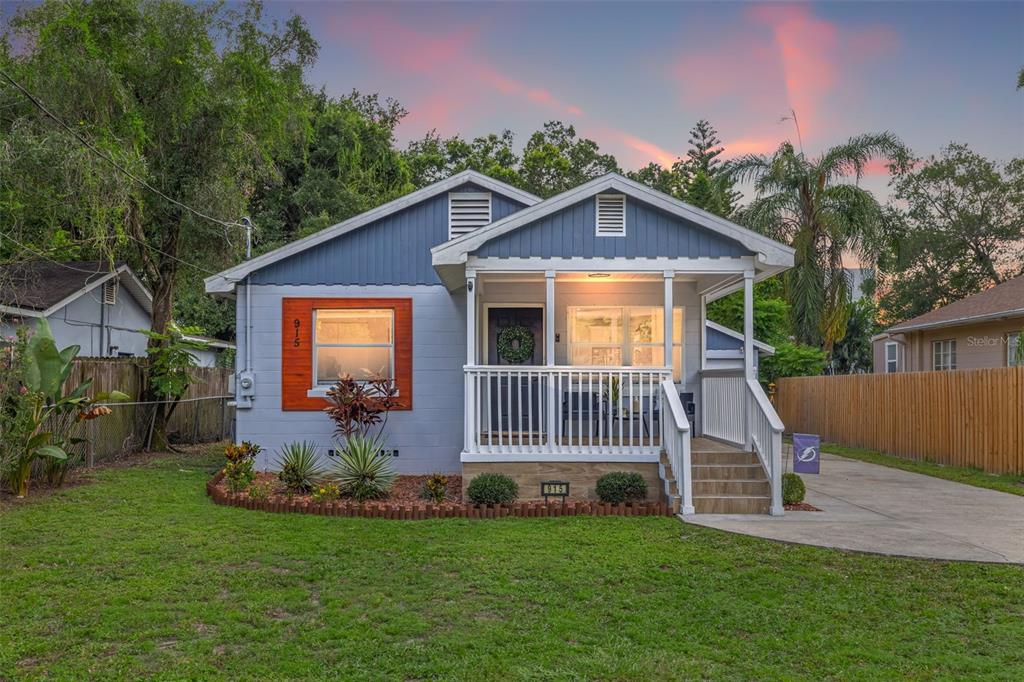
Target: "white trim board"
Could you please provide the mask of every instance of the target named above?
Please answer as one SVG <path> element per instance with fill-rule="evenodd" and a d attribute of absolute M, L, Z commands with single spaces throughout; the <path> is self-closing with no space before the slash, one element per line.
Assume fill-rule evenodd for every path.
<path fill-rule="evenodd" d="M 465 184 L 471 183 L 514 199 L 531 206 L 541 201 L 539 197 L 471 170 L 467 170 L 457 174 L 358 215 L 335 225 L 244 262 L 205 279 L 205 292 L 213 294 L 227 294 L 233 291 L 235 285 L 256 270 L 350 232 L 422 201 L 447 192 Z"/>
<path fill-rule="evenodd" d="M 641 463 L 660 462 L 660 453 L 656 452 L 637 454 L 603 454 L 599 453 L 581 454 L 547 454 L 525 453 L 470 453 L 462 452 L 460 458 L 462 463 L 515 462 L 574 462 L 578 463 L 603 462 Z"/>
<path fill-rule="evenodd" d="M 707 327 L 741 341 L 745 340 L 743 334 L 710 320 L 704 320 Z M 753 341 L 754 346 L 765 353 L 773 356 L 775 352 L 775 347 L 760 341 L 755 338 Z M 710 350 L 709 353 L 718 351 Z M 742 353 L 738 356 L 742 358 Z M 724 351 L 727 352 L 735 352 L 733 351 Z"/>
<path fill-rule="evenodd" d="M 469 254 L 490 240 L 575 204 L 591 196 L 611 191 L 618 192 L 690 221 L 739 243 L 759 256 L 758 260 L 766 264 L 787 268 L 793 265 L 795 252 L 792 248 L 724 219 L 690 205 L 615 173 L 610 173 L 587 183 L 535 204 L 480 229 L 434 247 L 431 251 L 434 266 L 465 264 Z"/>

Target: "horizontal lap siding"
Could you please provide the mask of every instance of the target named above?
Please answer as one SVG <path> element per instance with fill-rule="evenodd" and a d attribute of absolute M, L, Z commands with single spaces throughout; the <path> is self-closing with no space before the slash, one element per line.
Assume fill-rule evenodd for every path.
<path fill-rule="evenodd" d="M 750 254 L 740 244 L 686 220 L 669 214 L 630 198 L 626 202 L 626 234 L 622 237 L 596 236 L 595 198 L 589 198 L 489 241 L 475 251 L 475 255 L 483 257 L 651 257 L 736 257 Z"/>
<path fill-rule="evenodd" d="M 911 459 L 925 459 L 948 465 L 977 467 L 992 473 L 1024 472 L 1024 367 L 915 373 L 789 378 L 780 379 L 777 391 L 777 409 L 788 431 L 818 433 L 825 440 L 852 446 L 864 447 Z"/>
<path fill-rule="evenodd" d="M 400 450 L 394 465 L 403 473 L 458 472 L 463 435 L 463 366 L 465 359 L 465 303 L 463 293 L 449 294 L 443 286 L 258 286 L 253 285 L 253 355 L 256 395 L 253 408 L 237 410 L 237 439 L 254 441 L 266 448 L 257 466 L 273 468 L 277 450 L 287 442 L 313 440 L 323 451 L 332 446 L 332 423 L 325 414 L 317 411 L 281 411 L 281 302 L 283 297 L 324 297 L 411 298 L 413 315 L 413 410 L 391 413 L 388 423 L 388 447 Z M 245 342 L 241 315 L 239 345 Z"/>

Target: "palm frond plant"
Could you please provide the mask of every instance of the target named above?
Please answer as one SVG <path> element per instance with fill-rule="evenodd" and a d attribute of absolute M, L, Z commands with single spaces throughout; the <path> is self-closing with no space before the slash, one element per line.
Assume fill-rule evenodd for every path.
<path fill-rule="evenodd" d="M 910 167 L 909 154 L 898 138 L 888 132 L 855 136 L 815 158 L 808 158 L 786 141 L 771 155 L 746 155 L 730 163 L 729 172 L 737 182 L 753 182 L 757 197 L 739 215 L 740 221 L 758 232 L 791 245 L 795 251 L 795 266 L 785 274 L 786 293 L 791 304 L 794 329 L 797 341 L 830 349 L 845 334 L 851 290 L 843 268 L 843 255 L 850 250 L 866 262 L 874 262 L 884 245 L 882 207 L 872 193 L 857 184 L 872 159 L 886 159 L 893 170 L 902 171 Z M 852 176 L 853 183 L 843 181 Z"/>
<path fill-rule="evenodd" d="M 283 483 L 290 494 L 306 494 L 312 491 L 317 482 L 323 477 L 323 470 L 319 463 L 319 457 L 315 444 L 307 441 L 289 443 L 280 449 L 277 464 L 279 471 L 278 478 Z"/>
<path fill-rule="evenodd" d="M 388 455 L 384 453 L 381 443 L 377 439 L 359 434 L 354 434 L 348 437 L 335 464 L 335 478 L 343 494 L 351 497 L 359 502 L 386 497 L 396 477 Z"/>

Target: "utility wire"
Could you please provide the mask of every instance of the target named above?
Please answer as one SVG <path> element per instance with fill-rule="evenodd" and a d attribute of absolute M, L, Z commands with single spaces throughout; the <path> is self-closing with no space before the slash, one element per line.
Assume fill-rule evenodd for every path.
<path fill-rule="evenodd" d="M 223 221 L 195 209 L 165 194 L 142 179 L 138 177 L 118 163 L 113 157 L 96 147 L 77 131 L 48 110 L 43 103 L 26 88 L 0 68 L 0 74 L 25 96 L 31 103 L 47 116 L 69 132 L 91 151 L 109 163 L 115 168 L 138 184 L 169 202 L 184 209 L 198 217 L 225 227 L 239 227 L 245 229 L 245 226 L 239 223 Z"/>
<path fill-rule="evenodd" d="M 24 250 L 29 252 L 41 258 L 59 266 L 75 271 L 93 275 L 101 274 L 106 274 L 108 272 L 84 269 L 72 266 L 53 259 L 45 254 L 17 240 L 5 232 L 0 232 L 0 235 L 9 240 Z"/>

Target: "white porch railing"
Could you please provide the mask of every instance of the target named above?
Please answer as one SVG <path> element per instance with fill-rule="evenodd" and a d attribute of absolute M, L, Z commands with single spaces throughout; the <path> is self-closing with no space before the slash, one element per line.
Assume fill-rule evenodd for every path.
<path fill-rule="evenodd" d="M 671 469 L 672 475 L 676 482 L 678 494 L 682 497 L 680 512 L 687 515 L 695 513 L 692 497 L 691 436 L 691 429 L 674 382 L 670 379 L 664 379 L 661 385 L 662 402 L 666 406 L 665 415 L 662 421 L 662 441 Z"/>
<path fill-rule="evenodd" d="M 702 434 L 753 450 L 757 454 L 771 486 L 771 513 L 778 516 L 783 513 L 781 492 L 782 468 L 782 448 L 781 437 L 785 427 L 757 380 L 745 378 L 743 370 L 705 371 L 702 375 Z"/>
<path fill-rule="evenodd" d="M 661 381 L 671 378 L 671 368 L 528 366 L 465 366 L 465 453 L 472 455 L 659 455 L 661 447 Z"/>

